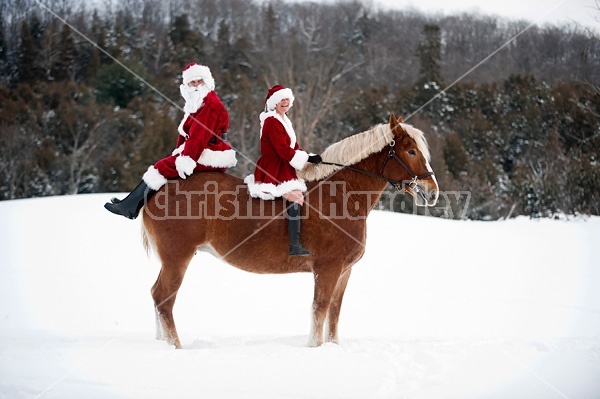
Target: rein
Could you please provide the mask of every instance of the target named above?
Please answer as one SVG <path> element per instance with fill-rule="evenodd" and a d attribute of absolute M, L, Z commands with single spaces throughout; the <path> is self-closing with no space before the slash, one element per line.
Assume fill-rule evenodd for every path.
<path fill-rule="evenodd" d="M 402 161 L 394 151 L 396 141 L 392 140 L 389 151 L 382 165 L 380 173 L 376 174 L 360 169 L 347 165 L 332 162 L 322 161 L 321 164 L 336 166 L 358 173 L 377 178 L 385 181 L 391 185 L 399 191 L 405 190 L 405 185 L 408 185 L 413 191 L 418 191 L 417 181 L 420 179 L 435 175 L 433 171 L 424 173 L 419 175 L 414 174 L 405 162 Z M 394 158 L 408 173 L 413 178 L 409 180 L 396 180 L 390 179 L 384 176 L 384 170 L 386 165 L 390 158 Z"/>

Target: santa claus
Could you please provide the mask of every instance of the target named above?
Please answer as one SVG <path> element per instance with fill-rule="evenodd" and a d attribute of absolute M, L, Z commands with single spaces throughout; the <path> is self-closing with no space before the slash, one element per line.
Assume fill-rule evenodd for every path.
<path fill-rule="evenodd" d="M 229 119 L 227 111 L 215 92 L 215 83 L 209 68 L 192 62 L 186 66 L 182 73 L 183 82 L 180 87 L 180 92 L 185 101 L 184 110 L 184 115 L 178 127 L 178 139 L 176 147 L 172 154 L 160 160 L 148 168 L 139 184 L 125 199 L 121 200 L 114 198 L 110 202 L 105 204 L 105 208 L 111 212 L 132 219 L 136 219 L 145 200 L 153 193 L 158 190 L 170 179 L 180 178 L 184 179 L 195 172 L 208 171 L 215 171 L 224 172 L 226 168 L 235 166 L 237 162 L 235 152 L 224 138 L 228 129 Z"/>

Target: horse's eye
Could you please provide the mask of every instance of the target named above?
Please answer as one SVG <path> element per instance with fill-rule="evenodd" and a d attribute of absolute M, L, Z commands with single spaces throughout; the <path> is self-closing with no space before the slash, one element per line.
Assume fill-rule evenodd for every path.
<path fill-rule="evenodd" d="M 413 149 L 412 149 L 408 151 L 408 154 L 412 156 L 416 155 L 416 151 Z"/>

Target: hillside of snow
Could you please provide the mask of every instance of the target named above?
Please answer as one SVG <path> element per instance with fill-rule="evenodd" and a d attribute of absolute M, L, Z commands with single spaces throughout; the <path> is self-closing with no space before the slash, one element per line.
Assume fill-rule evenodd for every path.
<path fill-rule="evenodd" d="M 181 351 L 155 339 L 154 313 L 150 290 L 160 268 L 157 259 L 147 256 L 141 245 L 140 220 L 131 221 L 108 213 L 102 206 L 112 195 L 98 194 L 0 202 L 0 399 L 79 398 L 343 399 L 538 398 L 598 399 L 600 393 L 600 219 L 544 220 L 517 219 L 499 222 L 456 221 L 374 211 L 369 217 L 366 256 L 353 268 L 340 319 L 340 345 L 327 344 L 318 348 L 307 348 L 313 287 L 311 274 L 256 275 L 237 270 L 204 253 L 192 260 L 175 306 L 175 318 L 183 347 Z"/>

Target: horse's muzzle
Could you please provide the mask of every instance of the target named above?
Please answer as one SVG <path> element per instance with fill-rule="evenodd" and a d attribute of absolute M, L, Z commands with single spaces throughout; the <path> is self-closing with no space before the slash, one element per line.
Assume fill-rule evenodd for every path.
<path fill-rule="evenodd" d="M 425 186 L 421 184 L 417 184 L 412 190 L 414 199 L 417 206 L 433 206 L 437 203 L 439 194 L 437 187 L 433 189 L 429 189 Z"/>

